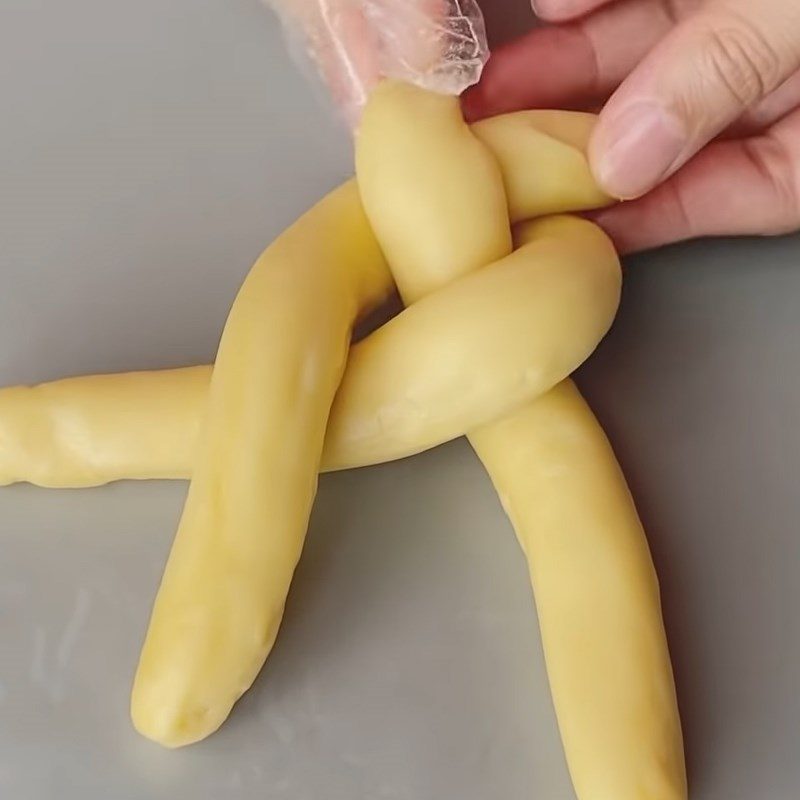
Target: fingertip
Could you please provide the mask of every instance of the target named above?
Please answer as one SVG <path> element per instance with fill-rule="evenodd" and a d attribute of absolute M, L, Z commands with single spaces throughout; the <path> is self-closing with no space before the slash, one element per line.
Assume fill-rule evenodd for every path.
<path fill-rule="evenodd" d="M 478 121 L 486 116 L 483 112 L 483 108 L 485 104 L 482 94 L 481 84 L 479 83 L 468 88 L 461 96 L 461 106 L 463 115 L 466 122 L 471 124 Z"/>
<path fill-rule="evenodd" d="M 480 82 L 463 94 L 464 113 L 472 121 L 499 114 L 530 108 L 559 108 L 563 109 L 584 108 L 596 99 L 595 94 L 598 80 L 596 62 L 590 42 L 579 26 L 569 25 L 550 28 L 538 28 L 503 46 L 493 53 L 485 68 Z"/>
<path fill-rule="evenodd" d="M 516 102 L 513 92 L 509 92 L 507 79 L 510 73 L 506 68 L 502 54 L 492 56 L 483 71 L 480 81 L 466 89 L 461 96 L 462 112 L 466 121 L 470 123 L 478 122 L 483 119 L 523 108 L 522 104 Z"/>
<path fill-rule="evenodd" d="M 619 204 L 606 209 L 588 212 L 585 216 L 600 227 L 610 238 L 619 254 L 623 255 L 634 252 L 638 249 L 636 240 L 631 235 L 631 230 L 628 209 L 621 210 L 623 205 Z"/>
<path fill-rule="evenodd" d="M 559 0 L 530 0 L 532 10 L 537 18 L 546 21 L 558 21 L 559 17 Z"/>

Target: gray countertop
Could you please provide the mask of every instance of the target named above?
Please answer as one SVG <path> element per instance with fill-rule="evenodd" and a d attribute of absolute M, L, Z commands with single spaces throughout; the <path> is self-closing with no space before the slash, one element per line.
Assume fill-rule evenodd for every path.
<path fill-rule="evenodd" d="M 127 719 L 128 691 L 152 597 L 186 489 L 183 483 L 120 484 L 97 490 L 62 492 L 19 486 L 0 491 L 0 796 L 14 800 L 116 800 L 288 798 L 292 800 L 474 800 L 572 797 L 550 705 L 525 565 L 489 482 L 466 444 L 461 440 L 411 460 L 324 478 L 279 642 L 258 682 L 219 733 L 200 745 L 172 753 L 137 737 Z M 349 143 L 285 56 L 277 26 L 256 0 L 140 0 L 136 2 L 5 0 L 0 7 L 0 384 L 29 382 L 78 373 L 178 365 L 210 360 L 237 284 L 266 242 L 350 171 Z M 687 741 L 693 800 L 787 800 L 797 796 L 800 650 L 800 491 L 800 238 L 701 242 L 629 259 L 624 300 L 616 327 L 578 378 L 618 448 L 648 529 L 661 578 Z M 490 29 L 509 32 L 525 1 L 511 9 L 492 8 Z"/>

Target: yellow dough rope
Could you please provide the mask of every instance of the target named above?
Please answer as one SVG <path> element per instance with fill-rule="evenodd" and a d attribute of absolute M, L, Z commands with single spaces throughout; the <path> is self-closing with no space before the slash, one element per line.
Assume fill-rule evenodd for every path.
<path fill-rule="evenodd" d="M 535 111 L 491 120 L 468 130 L 454 100 L 387 82 L 370 99 L 357 143 L 358 193 L 352 182 L 333 193 L 282 235 L 257 262 L 232 308 L 209 385 L 210 367 L 82 378 L 0 392 L 0 480 L 30 480 L 47 485 L 88 485 L 126 477 L 193 477 L 187 503 L 158 595 L 134 687 L 131 710 L 139 731 L 169 746 L 188 744 L 216 730 L 257 674 L 276 636 L 291 575 L 300 554 L 318 469 L 368 464 L 414 453 L 466 432 L 491 476 L 529 560 L 554 700 L 573 781 L 581 800 L 681 800 L 686 794 L 681 734 L 654 570 L 636 511 L 606 438 L 567 376 L 592 351 L 611 323 L 619 297 L 619 266 L 612 246 L 596 226 L 575 217 L 555 216 L 528 224 L 517 232 L 518 249 L 511 252 L 510 221 L 597 207 L 606 201 L 591 179 L 583 152 L 593 119 L 586 115 Z M 354 319 L 385 296 L 392 283 L 381 250 L 409 308 L 346 354 Z"/>
<path fill-rule="evenodd" d="M 631 498 L 607 441 L 573 384 L 567 381 L 542 397 L 477 430 L 467 429 L 470 441 L 486 467 L 511 520 L 527 558 L 535 593 L 549 678 L 570 771 L 578 796 L 584 800 L 678 800 L 686 795 L 682 739 L 657 582 L 647 543 Z M 387 85 L 366 109 L 356 152 L 357 173 L 365 208 L 405 300 L 411 301 L 479 265 L 475 255 L 508 247 L 504 185 L 487 148 L 477 147 L 454 102 L 400 85 Z M 586 221 L 568 217 L 551 217 L 531 224 L 522 231 L 520 253 L 531 242 L 553 241 L 554 263 L 561 274 L 576 260 L 591 264 L 596 273 L 618 267 L 615 255 L 600 230 Z M 548 331 L 579 327 L 582 319 L 550 298 L 542 310 L 549 318 Z M 563 347 L 565 331 L 547 347 Z M 546 263 L 540 252 L 535 262 L 537 270 Z M 603 287 L 610 293 L 617 289 L 611 281 Z M 604 302 L 599 284 L 594 299 Z"/>

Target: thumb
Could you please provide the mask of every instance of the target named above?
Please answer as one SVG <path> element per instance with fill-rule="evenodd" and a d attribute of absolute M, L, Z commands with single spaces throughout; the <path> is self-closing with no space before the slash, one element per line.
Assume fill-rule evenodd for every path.
<path fill-rule="evenodd" d="M 673 173 L 745 111 L 775 89 L 800 67 L 800 4 L 794 0 L 711 0 L 673 29 L 621 85 L 602 112 L 590 146 L 590 158 L 598 181 L 609 194 L 626 200 L 642 195 Z"/>

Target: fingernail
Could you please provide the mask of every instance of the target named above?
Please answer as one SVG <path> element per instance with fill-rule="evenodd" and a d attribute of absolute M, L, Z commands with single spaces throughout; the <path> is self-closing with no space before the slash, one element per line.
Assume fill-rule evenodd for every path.
<path fill-rule="evenodd" d="M 530 0 L 530 4 L 533 11 L 534 15 L 543 19 L 547 18 L 548 15 L 555 13 L 559 10 L 557 6 L 554 13 L 552 0 Z"/>
<path fill-rule="evenodd" d="M 601 122 L 592 146 L 598 182 L 607 193 L 620 199 L 633 199 L 642 195 L 659 183 L 670 171 L 686 150 L 687 138 L 684 128 L 676 117 L 660 106 L 648 103 L 637 103 L 624 109 L 610 120 Z"/>
<path fill-rule="evenodd" d="M 577 16 L 586 11 L 583 7 L 584 3 L 575 3 L 574 0 L 530 0 L 531 6 L 535 15 L 544 19 L 553 21 L 566 19 Z"/>

